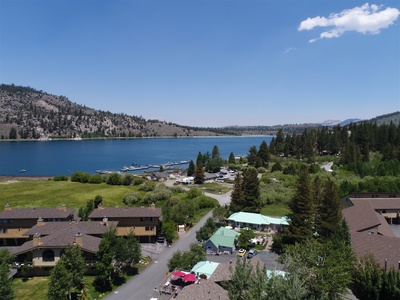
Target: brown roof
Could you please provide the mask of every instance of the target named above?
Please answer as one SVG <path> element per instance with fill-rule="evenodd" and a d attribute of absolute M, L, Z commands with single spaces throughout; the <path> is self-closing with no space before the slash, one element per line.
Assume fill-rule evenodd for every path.
<path fill-rule="evenodd" d="M 373 208 L 373 209 L 378 210 L 388 209 L 389 210 L 400 210 L 400 198 L 349 198 L 355 206 L 355 202 L 369 202 Z"/>
<path fill-rule="evenodd" d="M 37 208 L 31 207 L 33 208 L 13 208 L 10 210 L 6 210 L 0 213 L 0 219 L 33 219 L 44 218 L 42 219 L 49 218 L 67 218 L 74 213 L 74 209 L 70 208 L 66 208 L 65 211 L 60 208 Z"/>
<path fill-rule="evenodd" d="M 356 231 L 360 231 L 375 227 L 380 225 L 381 221 L 378 219 L 377 214 L 374 210 L 370 202 L 356 199 L 358 200 L 353 201 L 354 204 L 355 205 L 344 209 L 342 212 L 348 223 L 350 230 Z"/>
<path fill-rule="evenodd" d="M 388 261 L 388 269 L 392 266 L 397 270 L 400 259 L 400 238 L 393 237 L 389 237 L 381 235 L 370 234 L 363 232 L 351 232 L 351 240 L 353 249 L 357 255 L 357 256 L 362 257 L 368 254 L 372 254 L 377 262 L 379 263 L 382 268 L 385 267 L 385 259 L 389 260 Z"/>
<path fill-rule="evenodd" d="M 116 228 L 118 221 L 109 221 L 107 227 L 104 222 L 96 221 L 87 221 L 77 222 L 74 221 L 70 222 L 47 222 L 42 225 L 36 225 L 22 235 L 27 236 L 32 236 L 36 233 L 38 233 L 42 236 L 49 235 L 54 233 L 70 231 L 71 230 L 75 232 L 79 232 L 83 234 L 94 235 L 99 235 L 103 234 L 108 231 L 110 227 Z"/>
<path fill-rule="evenodd" d="M 112 218 L 121 218 L 144 217 L 154 217 L 158 218 L 161 217 L 161 208 L 157 208 L 153 209 L 148 207 L 136 207 L 114 208 L 109 208 L 105 208 L 95 209 L 89 216 L 89 218 L 105 218 L 103 217 Z"/>
<path fill-rule="evenodd" d="M 33 246 L 33 240 L 31 240 L 18 247 L 13 250 L 13 254 L 16 255 L 31 251 L 37 248 L 65 248 L 70 244 L 75 242 L 77 232 L 74 230 L 68 230 L 63 232 L 54 233 L 48 236 L 40 237 L 40 242 L 39 246 Z M 90 236 L 91 235 L 82 234 L 82 243 L 81 249 L 88 252 L 95 253 L 99 250 L 99 246 L 101 238 Z"/>
<path fill-rule="evenodd" d="M 200 284 L 193 284 L 186 286 L 180 291 L 175 299 L 185 300 L 189 299 L 204 300 L 229 300 L 228 291 L 224 290 L 221 286 L 216 283 L 212 281 L 206 280 L 201 280 Z"/>
<path fill-rule="evenodd" d="M 210 277 L 209 280 L 212 281 L 218 282 L 231 280 L 233 274 L 235 270 L 236 265 L 236 261 L 232 261 L 234 262 L 220 263 L 214 272 Z M 264 264 L 261 260 L 256 257 L 251 258 L 253 259 L 248 259 L 247 262 L 248 262 L 252 265 L 254 269 L 258 266 L 260 267 L 260 268 L 264 266 Z"/>

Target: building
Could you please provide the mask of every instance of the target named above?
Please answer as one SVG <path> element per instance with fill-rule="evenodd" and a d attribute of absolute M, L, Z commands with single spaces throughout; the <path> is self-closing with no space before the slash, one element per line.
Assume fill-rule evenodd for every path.
<path fill-rule="evenodd" d="M 348 224 L 351 237 L 352 247 L 357 256 L 362 257 L 371 253 L 382 268 L 396 267 L 396 271 L 400 266 L 400 237 L 396 236 L 392 228 L 391 224 L 400 224 L 400 198 L 394 197 L 386 197 L 382 198 L 368 197 L 363 198 L 357 197 L 346 197 L 342 204 L 345 203 L 345 207 L 342 211 L 343 216 L 346 220 Z"/>
<path fill-rule="evenodd" d="M 254 229 L 259 231 L 262 230 L 266 230 L 270 229 L 275 230 L 280 230 L 283 225 L 288 225 L 286 217 L 278 218 L 269 217 L 261 214 L 245 212 L 238 212 L 231 215 L 228 219 L 228 221 L 231 227 L 240 229 L 243 228 L 249 228 Z"/>
<path fill-rule="evenodd" d="M 235 251 L 238 237 L 240 233 L 233 230 L 228 229 L 221 227 L 206 241 L 204 246 L 207 254 L 226 253 L 232 254 Z"/>
<path fill-rule="evenodd" d="M 29 230 L 24 234 L 29 240 L 20 246 L 13 249 L 12 254 L 16 257 L 15 266 L 19 269 L 24 263 L 28 263 L 31 275 L 48 275 L 50 270 L 54 267 L 59 260 L 65 248 L 71 245 L 76 245 L 80 246 L 88 268 L 94 267 L 96 260 L 95 254 L 98 252 L 102 234 L 117 226 L 117 222 L 78 222 L 74 221 L 68 222 L 44 222 L 40 218 L 36 225 Z"/>
<path fill-rule="evenodd" d="M 132 207 L 118 208 L 120 207 L 111 208 L 100 206 L 89 215 L 89 220 L 100 222 L 104 220 L 118 222 L 117 231 L 117 235 L 122 236 L 127 236 L 132 233 L 138 238 L 140 242 L 156 242 L 158 233 L 160 231 L 162 219 L 161 208 L 156 208 L 154 204 L 149 207 Z"/>
<path fill-rule="evenodd" d="M 28 240 L 28 237 L 24 234 L 31 228 L 36 225 L 38 219 L 40 219 L 44 222 L 57 222 L 70 221 L 74 219 L 74 209 L 68 208 L 64 205 L 54 208 L 37 208 L 33 207 L 29 208 L 13 208 L 6 204 L 4 211 L 0 213 L 0 246 L 17 246 L 21 245 Z"/>

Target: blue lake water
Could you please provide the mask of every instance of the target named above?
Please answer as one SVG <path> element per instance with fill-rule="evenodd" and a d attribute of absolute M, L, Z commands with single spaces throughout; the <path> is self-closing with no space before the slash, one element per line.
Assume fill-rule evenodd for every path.
<path fill-rule="evenodd" d="M 43 176 L 70 175 L 78 170 L 93 174 L 98 170 L 118 171 L 124 166 L 130 166 L 133 162 L 139 165 L 160 164 L 171 162 L 196 160 L 198 153 L 212 152 L 214 145 L 218 146 L 221 156 L 227 160 L 231 151 L 235 156 L 246 155 L 251 146 L 258 147 L 264 139 L 269 145 L 272 136 L 251 136 L 249 137 L 222 137 L 192 138 L 144 138 L 121 140 L 95 140 L 69 141 L 34 141 L 0 142 L 0 176 Z M 22 174 L 20 170 L 27 170 Z"/>

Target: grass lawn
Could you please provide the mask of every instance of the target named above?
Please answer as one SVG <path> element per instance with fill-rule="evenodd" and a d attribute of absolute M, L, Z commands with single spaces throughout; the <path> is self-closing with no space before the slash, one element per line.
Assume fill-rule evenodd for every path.
<path fill-rule="evenodd" d="M 78 208 L 85 205 L 88 200 L 93 199 L 98 195 L 103 196 L 103 205 L 109 207 L 120 206 L 124 206 L 122 201 L 124 196 L 127 192 L 137 190 L 137 187 L 121 186 L 114 186 L 103 183 L 99 184 L 85 184 L 67 181 L 37 180 L 23 180 L 16 182 L 8 183 L 5 181 L 0 181 L 0 210 L 3 210 L 5 204 L 9 204 L 13 207 L 55 207 L 64 204 L 69 208 Z"/>
<path fill-rule="evenodd" d="M 285 216 L 291 212 L 286 204 L 273 204 L 271 205 L 267 205 L 262 208 L 260 213 L 271 217 L 281 217 Z"/>
<path fill-rule="evenodd" d="M 46 300 L 47 296 L 49 277 L 42 276 L 44 277 L 34 277 L 24 282 L 21 278 L 17 278 L 13 280 L 13 289 L 15 293 L 15 300 Z M 107 295 L 111 293 L 111 291 L 106 293 L 101 293 L 95 290 L 93 286 L 93 282 L 96 276 L 85 276 L 85 281 L 88 291 L 89 299 L 101 299 Z M 126 276 L 126 281 L 127 281 L 133 276 Z M 113 289 L 117 288 L 117 286 L 113 286 Z"/>
<path fill-rule="evenodd" d="M 33 300 L 31 299 L 39 300 L 43 300 L 47 299 L 48 283 L 48 277 L 34 277 L 24 282 L 21 278 L 17 278 L 13 280 L 13 289 L 15 293 L 15 300 Z"/>

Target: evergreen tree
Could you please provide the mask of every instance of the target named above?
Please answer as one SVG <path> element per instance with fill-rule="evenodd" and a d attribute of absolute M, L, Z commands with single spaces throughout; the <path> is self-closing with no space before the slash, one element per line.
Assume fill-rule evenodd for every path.
<path fill-rule="evenodd" d="M 12 127 L 9 133 L 9 139 L 17 139 L 17 130 L 13 127 Z"/>
<path fill-rule="evenodd" d="M 53 270 L 50 273 L 48 291 L 48 300 L 59 300 L 64 299 L 67 297 L 68 289 L 69 285 L 70 287 L 70 278 L 67 270 L 63 264 L 61 264 L 57 263 Z"/>
<path fill-rule="evenodd" d="M 213 147 L 212 154 L 211 158 L 220 158 L 220 154 L 219 149 L 217 145 L 216 145 Z"/>
<path fill-rule="evenodd" d="M 231 204 L 230 204 L 232 212 L 237 212 L 242 210 L 245 206 L 244 200 L 243 185 L 243 179 L 241 174 L 237 173 L 236 177 L 235 177 L 233 189 L 231 195 Z"/>
<path fill-rule="evenodd" d="M 251 146 L 249 150 L 249 152 L 247 156 L 248 165 L 251 166 L 256 167 L 258 158 L 257 153 L 258 155 L 256 146 Z"/>
<path fill-rule="evenodd" d="M 236 163 L 235 156 L 233 152 L 230 152 L 229 158 L 228 159 L 228 163 L 230 164 L 234 164 Z"/>
<path fill-rule="evenodd" d="M 202 184 L 204 181 L 205 177 L 204 172 L 203 165 L 202 161 L 199 161 L 196 166 L 196 170 L 194 178 L 194 183 L 198 184 Z"/>
<path fill-rule="evenodd" d="M 287 234 L 284 242 L 293 244 L 297 242 L 301 242 L 311 237 L 314 233 L 313 226 L 313 220 L 314 222 L 313 213 L 313 203 L 312 201 L 313 197 L 312 190 L 311 181 L 308 170 L 305 166 L 300 169 L 298 180 L 297 181 L 295 194 L 290 203 L 289 202 L 289 207 L 292 213 L 289 216 L 289 225 Z"/>
<path fill-rule="evenodd" d="M 261 160 L 261 166 L 266 167 L 268 167 L 268 165 L 270 158 L 270 154 L 268 146 L 265 140 L 260 144 L 260 146 L 258 152 L 258 156 Z"/>
<path fill-rule="evenodd" d="M 195 173 L 195 166 L 193 160 L 190 160 L 187 172 L 187 176 L 189 177 L 194 175 Z"/>
<path fill-rule="evenodd" d="M 323 188 L 323 192 L 321 202 L 319 209 L 318 214 L 320 218 L 320 226 L 317 230 L 319 235 L 322 239 L 330 239 L 340 225 L 341 220 L 342 218 L 340 200 L 337 187 L 331 180 L 327 180 L 324 184 Z"/>
<path fill-rule="evenodd" d="M 9 266 L 12 261 L 13 257 L 7 249 L 0 249 L 0 291 L 1 299 L 7 300 L 11 300 L 14 299 L 14 292 L 12 288 L 12 282 L 9 278 L 10 272 L 10 268 Z"/>
<path fill-rule="evenodd" d="M 243 188 L 244 206 L 244 210 L 250 212 L 259 213 L 261 209 L 260 188 L 258 177 L 258 174 L 256 169 L 252 167 L 249 167 L 244 170 L 243 175 Z"/>

